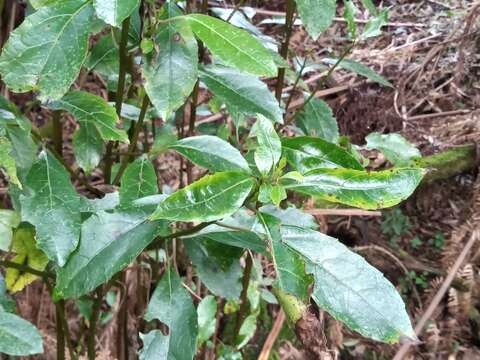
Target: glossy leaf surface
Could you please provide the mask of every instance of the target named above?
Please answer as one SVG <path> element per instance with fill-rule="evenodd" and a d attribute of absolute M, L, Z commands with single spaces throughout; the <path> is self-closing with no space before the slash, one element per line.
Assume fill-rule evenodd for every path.
<path fill-rule="evenodd" d="M 159 223 L 144 222 L 146 215 L 137 211 L 109 213 L 103 211 L 99 211 L 88 218 L 82 225 L 81 241 L 78 249 L 72 255 L 65 266 L 57 271 L 56 293 L 58 297 L 69 298 L 77 298 L 93 290 L 101 284 L 107 281 L 116 273 L 124 268 L 143 251 L 155 237 L 159 230 Z"/>
<path fill-rule="evenodd" d="M 228 171 L 241 171 L 246 173 L 250 173 L 250 169 L 247 162 L 243 157 L 239 151 L 227 142 L 216 136 L 204 135 L 191 137 L 184 138 L 178 141 L 170 147 L 186 157 L 191 161 L 196 164 L 215 172 Z"/>
<path fill-rule="evenodd" d="M 338 143 L 339 131 L 336 119 L 334 118 L 332 110 L 327 103 L 320 99 L 312 98 L 305 106 L 303 110 L 297 118 L 296 122 L 306 135 L 308 135 L 321 138 L 332 143 Z"/>
<path fill-rule="evenodd" d="M 282 241 L 281 228 L 281 224 L 280 220 L 271 215 L 262 213 L 258 213 L 259 221 L 262 225 L 266 235 L 270 242 L 271 252 L 277 276 L 277 286 L 287 293 L 292 294 L 302 299 L 306 299 L 310 280 L 305 271 L 305 264 L 302 258 L 285 245 Z"/>
<path fill-rule="evenodd" d="M 295 138 L 283 138 L 282 143 L 283 153 L 290 165 L 296 170 L 302 173 L 306 173 L 311 170 L 321 168 L 347 168 L 359 170 L 364 170 L 361 165 L 352 155 L 342 148 L 336 145 L 319 138 L 309 137 L 297 137 Z"/>
<path fill-rule="evenodd" d="M 303 23 L 307 31 L 314 40 L 316 40 L 322 32 L 326 30 L 331 25 L 335 15 L 336 5 L 336 0 L 296 0 L 298 11 L 301 17 Z"/>
<path fill-rule="evenodd" d="M 192 359 L 196 350 L 196 340 L 198 332 L 197 314 L 190 296 L 188 292 L 182 286 L 181 280 L 175 272 L 170 269 L 168 269 L 158 284 L 152 296 L 145 315 L 145 320 L 150 321 L 156 319 L 166 324 L 169 328 L 168 340 L 160 339 L 168 347 L 164 353 L 169 354 L 163 359 Z"/>
<path fill-rule="evenodd" d="M 16 92 L 24 92 L 32 90 L 40 91 L 39 99 L 42 101 L 59 99 L 66 93 L 78 74 L 87 54 L 88 44 L 88 37 L 93 10 L 91 1 L 68 0 L 60 2 L 54 6 L 44 7 L 26 18 L 24 22 L 10 34 L 10 38 L 4 48 L 0 57 L 0 72 L 2 79 L 9 88 Z"/>
<path fill-rule="evenodd" d="M 38 354 L 43 352 L 43 340 L 38 330 L 29 322 L 16 315 L 6 312 L 0 311 L 0 353 L 2 353 L 13 356 L 24 356 Z"/>
<path fill-rule="evenodd" d="M 191 30 L 185 22 L 181 21 L 174 21 L 163 24 L 160 24 L 158 32 L 154 41 L 159 49 L 158 53 L 146 58 L 146 62 L 142 69 L 142 73 L 145 80 L 145 88 L 150 99 L 162 118 L 166 118 L 181 106 L 192 91 L 197 80 L 198 74 L 198 49 L 197 42 Z M 181 11 L 173 1 L 167 1 L 163 7 L 160 18 L 163 20 L 181 15 Z"/>
<path fill-rule="evenodd" d="M 283 122 L 282 112 L 275 98 L 266 85 L 266 84 L 254 76 L 240 72 L 234 69 L 218 66 L 210 66 L 203 68 L 200 72 L 200 78 L 215 95 L 230 108 L 233 108 L 243 114 L 254 115 L 258 113 L 263 115 L 273 121 L 281 123 Z"/>
<path fill-rule="evenodd" d="M 176 221 L 198 221 L 202 222 L 218 220 L 232 214 L 240 208 L 254 186 L 254 179 L 245 174 L 236 172 L 221 172 L 210 176 L 206 176 L 186 187 L 174 193 L 160 203 L 157 209 L 150 219 L 164 219 Z"/>
<path fill-rule="evenodd" d="M 391 343 L 398 342 L 401 337 L 414 337 L 414 333 L 402 299 L 392 284 L 384 277 L 382 273 L 366 262 L 362 257 L 351 251 L 337 240 L 321 233 L 296 227 L 284 227 L 282 233 L 283 241 L 308 260 L 308 272 L 312 273 L 315 279 L 315 284 L 312 297 L 319 306 L 354 330 L 365 336 L 381 341 Z"/>
<path fill-rule="evenodd" d="M 27 191 L 20 197 L 22 221 L 27 221 L 35 226 L 38 247 L 44 251 L 50 260 L 55 261 L 60 267 L 65 264 L 69 255 L 74 251 L 78 244 L 80 232 L 80 197 L 71 183 L 69 175 L 62 165 L 52 156 L 42 151 L 37 162 L 33 165 L 26 178 L 25 185 Z"/>
<path fill-rule="evenodd" d="M 154 195 L 158 193 L 157 175 L 153 166 L 146 156 L 139 157 L 127 167 L 121 181 L 121 186 L 119 194 L 120 196 L 120 205 L 124 207 L 132 206 L 133 201 L 147 196 Z"/>
<path fill-rule="evenodd" d="M 424 174 L 422 169 L 399 168 L 395 169 L 376 172 L 370 172 L 348 169 L 321 169 L 313 170 L 305 174 L 303 182 L 295 184 L 287 185 L 286 188 L 313 196 L 325 200 L 361 208 L 366 209 L 374 209 L 385 208 L 393 206 L 408 198 L 419 184 Z"/>
<path fill-rule="evenodd" d="M 211 295 L 206 295 L 200 302 L 197 308 L 198 322 L 198 333 L 197 342 L 198 346 L 200 346 L 211 337 L 215 334 L 216 326 L 216 322 L 217 305 L 216 298 Z"/>
<path fill-rule="evenodd" d="M 235 27 L 224 21 L 206 15 L 198 14 L 191 14 L 186 17 L 194 33 L 200 40 L 204 42 L 213 55 L 218 57 L 225 65 L 234 67 L 240 70 L 254 75 L 275 76 L 277 71 L 271 53 L 256 39 L 246 31 Z"/>
<path fill-rule="evenodd" d="M 281 149 L 282 147 L 280 139 L 274 128 L 272 123 L 268 120 L 260 115 L 252 128 L 250 136 L 256 136 L 258 145 L 255 150 L 254 157 L 256 166 L 262 175 L 268 175 L 274 168 L 280 159 L 281 155 Z"/>
<path fill-rule="evenodd" d="M 80 124 L 86 123 L 92 125 L 97 129 L 103 140 L 121 141 L 128 143 L 128 137 L 125 131 L 117 128 L 116 125 L 119 120 L 114 108 L 107 103 L 103 98 L 86 92 L 78 91 L 72 91 L 59 100 L 49 105 L 53 109 L 59 109 L 68 111 L 78 120 Z"/>
<path fill-rule="evenodd" d="M 106 23 L 113 26 L 120 27 L 123 20 L 130 16 L 139 4 L 139 0 L 94 0 L 94 6 L 97 17 L 101 19 Z"/>

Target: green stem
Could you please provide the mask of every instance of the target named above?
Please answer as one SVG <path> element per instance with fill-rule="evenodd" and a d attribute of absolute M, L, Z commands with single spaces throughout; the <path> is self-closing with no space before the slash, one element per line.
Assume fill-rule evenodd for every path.
<path fill-rule="evenodd" d="M 67 320 L 66 321 L 65 310 L 65 299 L 64 301 L 63 299 L 58 301 L 55 305 L 58 310 L 58 315 L 63 328 L 64 333 L 66 342 L 70 357 L 70 359 L 74 360 L 78 359 L 73 348 L 70 332 Z"/>
<path fill-rule="evenodd" d="M 121 291 L 121 304 L 118 315 L 117 343 L 117 356 L 119 360 L 124 360 L 128 359 L 128 331 L 127 327 L 128 323 L 128 288 L 126 278 L 126 272 L 122 271 L 120 275 L 119 284 Z"/>
<path fill-rule="evenodd" d="M 56 315 L 56 340 L 57 350 L 56 348 L 57 355 L 56 359 L 59 360 L 65 360 L 65 336 L 63 326 L 61 319 L 61 309 L 57 302 L 55 305 Z"/>
<path fill-rule="evenodd" d="M 289 45 L 293 27 L 295 10 L 295 0 L 287 0 L 286 19 L 285 37 L 280 50 L 280 55 L 287 61 L 288 55 Z M 279 103 L 281 103 L 282 92 L 283 88 L 286 69 L 283 67 L 279 68 L 277 78 L 275 93 L 276 98 Z"/>
<path fill-rule="evenodd" d="M 53 112 L 52 121 L 53 129 L 52 134 L 52 138 L 53 146 L 55 150 L 58 154 L 59 156 L 63 156 L 63 131 L 62 116 L 62 112 L 61 110 L 57 110 Z"/>
<path fill-rule="evenodd" d="M 141 131 L 143 127 L 144 120 L 150 103 L 148 96 L 144 95 L 143 101 L 140 114 L 136 124 L 134 130 L 127 153 L 129 155 L 124 156 L 120 165 L 120 167 L 115 178 L 113 182 L 114 185 L 118 185 L 129 163 L 133 157 L 129 154 L 133 154 L 137 145 L 138 138 Z"/>
<path fill-rule="evenodd" d="M 121 116 L 121 112 L 123 101 L 123 96 L 125 88 L 125 82 L 128 65 L 128 51 L 127 47 L 128 43 L 128 35 L 130 24 L 130 17 L 126 18 L 122 24 L 121 37 L 119 49 L 119 63 L 119 74 L 118 78 L 117 91 L 115 97 L 115 106 L 116 112 L 119 117 Z M 111 172 L 113 163 L 112 152 L 114 144 L 111 140 L 107 145 L 105 157 L 104 176 L 105 183 L 110 184 L 111 182 Z"/>
<path fill-rule="evenodd" d="M 89 328 L 89 332 L 87 342 L 87 351 L 89 360 L 95 360 L 96 356 L 95 345 L 96 327 L 100 315 L 100 311 L 103 300 L 103 292 L 101 286 L 96 292 L 97 295 L 92 307 L 92 315 L 90 321 Z"/>
<path fill-rule="evenodd" d="M 159 237 L 147 247 L 147 250 L 152 250 L 157 248 L 162 245 L 164 241 L 172 239 L 186 236 L 194 234 L 198 232 L 208 226 L 215 223 L 214 221 L 210 221 L 212 222 L 208 222 L 202 223 L 191 228 L 179 231 L 178 231 L 167 236 L 161 237 Z"/>
<path fill-rule="evenodd" d="M 305 58 L 295 80 L 294 85 L 293 83 L 292 89 L 285 105 L 285 113 L 287 113 L 289 108 L 289 106 L 292 100 L 299 82 L 302 77 L 303 69 L 304 71 L 307 62 L 307 58 Z"/>
<path fill-rule="evenodd" d="M 243 272 L 242 285 L 242 289 L 240 297 L 240 308 L 237 315 L 236 323 L 234 333 L 234 341 L 236 340 L 239 334 L 240 329 L 246 315 L 248 300 L 247 296 L 250 279 L 253 265 L 252 255 L 248 252 L 247 253 L 245 267 Z"/>

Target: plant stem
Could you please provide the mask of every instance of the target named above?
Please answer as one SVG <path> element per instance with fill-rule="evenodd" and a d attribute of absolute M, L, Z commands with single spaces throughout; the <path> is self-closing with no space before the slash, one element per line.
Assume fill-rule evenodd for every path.
<path fill-rule="evenodd" d="M 235 6 L 231 13 L 229 15 L 227 19 L 226 18 L 226 22 L 229 22 L 237 11 L 238 11 L 245 1 L 246 0 L 239 0 L 239 1 Z"/>
<path fill-rule="evenodd" d="M 57 110 L 53 112 L 52 121 L 53 128 L 52 131 L 52 136 L 53 146 L 56 152 L 62 157 L 63 155 L 63 131 L 62 116 L 62 112 L 61 110 Z"/>
<path fill-rule="evenodd" d="M 150 102 L 148 97 L 145 93 L 143 100 L 140 114 L 136 124 L 134 130 L 130 144 L 128 148 L 127 153 L 123 158 L 119 169 L 115 178 L 113 182 L 114 185 L 118 185 L 123 175 L 126 168 L 133 157 L 131 154 L 133 154 L 137 145 L 138 138 L 141 131 L 143 127 L 143 124 Z"/>
<path fill-rule="evenodd" d="M 287 61 L 288 55 L 289 45 L 294 22 L 295 4 L 295 0 L 287 0 L 285 37 L 280 50 L 280 55 Z M 281 102 L 282 92 L 284 82 L 285 74 L 286 69 L 282 67 L 283 68 L 279 68 L 277 78 L 275 93 L 276 98 L 279 103 Z"/>
<path fill-rule="evenodd" d="M 68 325 L 65 314 L 65 299 L 64 301 L 63 299 L 58 301 L 55 305 L 57 310 L 56 310 L 64 332 L 66 342 L 70 357 L 70 359 L 75 360 L 77 357 L 73 348 L 71 337 Z"/>
<path fill-rule="evenodd" d="M 103 292 L 101 287 L 99 287 L 96 292 L 96 298 L 93 304 L 92 309 L 92 315 L 90 321 L 89 332 L 87 341 L 87 345 L 88 359 L 91 360 L 95 360 L 96 356 L 95 347 L 95 342 L 96 328 L 100 313 L 100 311 L 103 299 Z"/>
<path fill-rule="evenodd" d="M 289 96 L 285 104 L 285 113 L 287 113 L 289 108 L 289 106 L 292 100 L 299 82 L 302 77 L 303 69 L 304 71 L 307 62 L 307 58 L 305 58 L 300 69 L 298 74 L 296 78 Z"/>
<path fill-rule="evenodd" d="M 126 75 L 128 64 L 128 52 L 127 48 L 128 42 L 128 35 L 130 24 L 130 16 L 124 20 L 122 24 L 121 37 L 119 49 L 119 74 L 117 87 L 117 91 L 115 97 L 115 108 L 118 116 L 121 117 L 121 112 L 123 101 L 123 96 L 124 92 Z M 105 157 L 104 176 L 105 183 L 109 184 L 111 181 L 111 171 L 113 163 L 112 152 L 114 144 L 111 140 L 107 145 Z"/>
<path fill-rule="evenodd" d="M 194 234 L 198 232 L 208 226 L 215 223 L 214 221 L 210 221 L 212 222 L 208 222 L 202 223 L 191 228 L 179 231 L 163 237 L 159 237 L 147 247 L 147 250 L 150 250 L 155 249 L 162 245 L 164 241 L 172 239 L 186 236 Z"/>
<path fill-rule="evenodd" d="M 234 341 L 238 337 L 240 329 L 246 314 L 248 301 L 247 296 L 248 290 L 252 269 L 253 262 L 251 254 L 247 252 L 246 262 L 245 264 L 245 268 L 243 272 L 242 285 L 242 289 L 240 297 L 240 307 L 239 311 L 237 315 L 236 324 L 234 334 Z"/>
<path fill-rule="evenodd" d="M 57 351 L 56 349 L 57 355 L 57 360 L 65 360 L 65 336 L 63 326 L 61 319 L 61 309 L 58 303 L 55 304 L 56 316 L 56 339 Z"/>
<path fill-rule="evenodd" d="M 49 278 L 54 278 L 56 277 L 52 274 L 47 272 L 36 270 L 26 265 L 20 264 L 15 263 L 7 260 L 0 260 L 0 266 L 2 266 L 6 268 L 11 268 L 16 269 L 23 272 L 32 274 L 40 277 L 46 281 Z"/>
<path fill-rule="evenodd" d="M 121 298 L 120 300 L 121 304 L 118 315 L 117 342 L 117 358 L 120 360 L 124 360 L 128 359 L 128 328 L 127 330 L 128 322 L 128 289 L 126 276 L 126 272 L 122 270 L 119 281 L 121 292 Z"/>

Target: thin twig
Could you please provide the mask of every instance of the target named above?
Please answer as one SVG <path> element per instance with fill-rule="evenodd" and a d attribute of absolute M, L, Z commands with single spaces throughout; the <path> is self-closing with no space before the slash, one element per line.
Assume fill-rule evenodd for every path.
<path fill-rule="evenodd" d="M 226 20 L 226 22 L 230 22 L 230 21 L 234 15 L 240 8 L 244 4 L 245 0 L 239 0 L 239 1 L 235 6 L 233 10 L 231 12 Z"/>
<path fill-rule="evenodd" d="M 364 216 L 381 217 L 382 215 L 381 211 L 372 211 L 357 209 L 305 209 L 304 212 L 313 215 L 322 215 L 329 216 L 327 215 L 338 216 Z"/>
<path fill-rule="evenodd" d="M 257 360 L 268 360 L 270 357 L 270 353 L 277 338 L 283 326 L 285 319 L 285 315 L 284 311 L 280 307 L 280 310 L 277 316 L 273 326 L 264 344 L 261 352 Z"/>
<path fill-rule="evenodd" d="M 242 289 L 240 297 L 240 308 L 237 315 L 236 323 L 234 333 L 234 340 L 238 337 L 240 329 L 246 314 L 248 301 L 247 295 L 253 264 L 252 255 L 247 251 L 245 266 L 243 273 L 242 284 Z"/>

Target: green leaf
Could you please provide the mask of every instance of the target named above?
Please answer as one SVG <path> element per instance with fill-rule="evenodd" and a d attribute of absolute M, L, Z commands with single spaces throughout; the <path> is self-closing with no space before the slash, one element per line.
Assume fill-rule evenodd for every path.
<path fill-rule="evenodd" d="M 357 26 L 355 20 L 355 16 L 358 10 L 352 0 L 344 0 L 344 19 L 346 20 L 347 24 L 347 28 L 351 38 L 356 40 L 357 34 Z"/>
<path fill-rule="evenodd" d="M 181 21 L 172 21 L 160 25 L 154 41 L 159 49 L 158 53 L 153 56 L 148 56 L 142 68 L 142 73 L 145 80 L 145 89 L 150 99 L 159 113 L 160 117 L 167 118 L 182 105 L 193 89 L 198 77 L 198 49 L 197 42 L 191 30 L 185 22 Z M 181 15 L 181 11 L 173 1 L 168 1 L 162 9 L 160 18 L 163 20 Z"/>
<path fill-rule="evenodd" d="M 21 219 L 19 214 L 15 211 L 4 209 L 0 209 L 0 250 L 5 251 L 9 250 L 13 235 L 13 229 L 19 225 Z"/>
<path fill-rule="evenodd" d="M 258 213 L 257 216 L 269 241 L 274 265 L 277 274 L 276 285 L 278 287 L 287 293 L 295 295 L 301 299 L 306 299 L 308 292 L 308 287 L 311 281 L 305 270 L 305 264 L 302 258 L 285 245 L 282 241 L 281 230 L 281 221 L 270 214 Z"/>
<path fill-rule="evenodd" d="M 283 186 L 277 185 L 276 185 L 272 187 L 272 192 L 271 190 L 270 196 L 272 203 L 278 207 L 282 201 L 286 199 L 287 195 L 286 191 Z"/>
<path fill-rule="evenodd" d="M 256 333 L 257 325 L 257 315 L 255 314 L 250 314 L 250 315 L 246 317 L 241 326 L 238 334 L 238 338 L 236 340 L 236 344 L 237 349 L 240 349 L 246 345 L 255 334 Z"/>
<path fill-rule="evenodd" d="M 107 281 L 115 274 L 123 269 L 141 253 L 155 238 L 159 230 L 159 223 L 145 222 L 146 214 L 139 211 L 127 211 L 112 213 L 100 211 L 90 216 L 82 225 L 81 232 L 81 239 L 79 247 L 72 255 L 64 267 L 58 269 L 56 291 L 57 297 L 68 298 L 77 298 L 88 293 Z"/>
<path fill-rule="evenodd" d="M 73 148 L 76 160 L 79 166 L 88 174 L 89 174 L 97 167 L 101 160 L 103 151 L 103 142 L 100 134 L 95 126 L 90 123 L 86 122 L 73 134 Z"/>
<path fill-rule="evenodd" d="M 59 99 L 65 94 L 78 75 L 87 54 L 88 46 L 88 38 L 93 10 L 91 1 L 68 0 L 60 2 L 54 6 L 42 8 L 33 14 L 27 17 L 21 25 L 11 33 L 0 57 L 0 73 L 5 84 L 15 92 L 40 91 L 39 99 L 42 101 Z"/>
<path fill-rule="evenodd" d="M 369 134 L 366 138 L 368 149 L 375 149 L 381 151 L 392 164 L 396 166 L 407 166 L 412 165 L 414 159 L 417 159 L 421 157 L 420 151 L 412 144 L 399 134 L 396 133 L 386 134 L 375 133 Z"/>
<path fill-rule="evenodd" d="M 364 30 L 362 34 L 361 35 L 361 39 L 365 40 L 365 39 L 381 35 L 381 28 L 386 25 L 388 24 L 388 8 L 384 9 L 379 12 L 377 11 L 376 17 L 368 22 L 364 28 Z"/>
<path fill-rule="evenodd" d="M 200 70 L 200 77 L 202 81 L 219 99 L 230 107 L 244 114 L 255 116 L 258 113 L 263 115 L 272 121 L 283 123 L 283 119 L 282 112 L 277 101 L 266 85 L 256 77 L 248 74 L 242 73 L 234 69 L 228 68 L 221 66 L 209 66 Z"/>
<path fill-rule="evenodd" d="M 38 160 L 29 171 L 24 184 L 27 189 L 24 194 L 20 196 L 22 220 L 30 222 L 36 229 L 38 247 L 44 251 L 50 260 L 54 261 L 60 266 L 64 265 L 69 255 L 74 251 L 78 244 L 80 232 L 80 197 L 71 183 L 69 175 L 61 164 L 52 156 L 42 151 Z"/>
<path fill-rule="evenodd" d="M 83 91 L 72 91 L 59 100 L 51 104 L 50 108 L 57 110 L 65 110 L 69 112 L 78 120 L 81 125 L 85 124 L 89 124 L 93 126 L 97 129 L 103 140 L 119 141 L 128 143 L 128 137 L 125 131 L 115 127 L 119 120 L 114 108 L 107 103 L 103 98 Z"/>
<path fill-rule="evenodd" d="M 170 147 L 186 157 L 194 163 L 215 172 L 228 171 L 241 171 L 247 173 L 251 172 L 247 162 L 243 157 L 239 151 L 227 142 L 215 136 L 203 135 L 202 136 L 188 137 L 178 141 Z"/>
<path fill-rule="evenodd" d="M 294 207 L 291 207 L 284 209 L 279 208 L 272 205 L 267 205 L 260 208 L 260 212 L 272 215 L 280 220 L 282 225 L 292 225 L 310 229 L 317 229 L 319 225 L 318 224 L 315 219 L 315 217 L 300 210 Z"/>
<path fill-rule="evenodd" d="M 2 353 L 13 356 L 25 356 L 43 353 L 43 340 L 38 330 L 29 322 L 13 314 L 5 312 L 0 312 L 0 353 Z"/>
<path fill-rule="evenodd" d="M 235 299 L 239 298 L 241 290 L 241 278 L 242 274 L 239 259 L 243 252 L 243 249 L 226 245 L 201 237 L 196 237 L 183 241 L 187 253 L 193 264 L 200 279 L 213 294 L 229 299 Z"/>
<path fill-rule="evenodd" d="M 280 139 L 273 126 L 272 122 L 260 115 L 259 115 L 251 130 L 250 136 L 256 136 L 258 145 L 254 154 L 255 164 L 262 175 L 268 175 L 274 168 L 280 159 L 282 146 Z"/>
<path fill-rule="evenodd" d="M 202 344 L 212 337 L 215 333 L 216 327 L 216 323 L 217 303 L 215 297 L 211 295 L 208 295 L 202 299 L 197 308 L 198 324 L 198 328 L 197 347 L 201 347 Z"/>
<path fill-rule="evenodd" d="M 193 221 L 204 222 L 217 220 L 229 216 L 239 209 L 243 204 L 253 187 L 255 182 L 253 178 L 245 174 L 236 172 L 221 172 L 210 176 L 206 176 L 186 187 L 174 193 L 160 203 L 155 212 L 149 220 L 164 219 L 175 221 Z"/>
<path fill-rule="evenodd" d="M 9 139 L 3 136 L 0 136 L 0 167 L 4 168 L 9 178 L 9 181 L 16 185 L 17 185 L 21 190 L 22 186 L 17 176 L 16 165 L 15 160 L 12 155 L 12 145 Z"/>
<path fill-rule="evenodd" d="M 152 296 L 145 315 L 145 320 L 150 321 L 156 319 L 162 322 L 169 327 L 169 331 L 168 340 L 161 339 L 167 348 L 165 352 L 169 354 L 161 359 L 193 359 L 196 349 L 196 340 L 198 333 L 197 315 L 191 298 L 187 291 L 182 286 L 181 280 L 176 273 L 169 268 L 160 281 Z"/>
<path fill-rule="evenodd" d="M 34 270 L 43 271 L 46 267 L 48 263 L 48 258 L 41 250 L 37 249 L 35 238 L 35 229 L 30 225 L 24 225 L 22 224 L 14 233 L 12 244 L 12 251 L 17 254 L 11 261 L 20 265 L 26 265 Z M 5 281 L 8 290 L 13 293 L 23 290 L 25 286 L 29 285 L 39 278 L 38 276 L 27 272 L 23 272 L 14 268 L 7 268 Z"/>
<path fill-rule="evenodd" d="M 350 71 L 365 77 L 372 81 L 388 87 L 393 87 L 392 83 L 391 83 L 383 77 L 365 65 L 352 60 L 345 59 L 339 62 L 338 67 L 343 68 L 346 70 Z M 324 62 L 328 64 L 334 65 L 339 60 L 327 58 L 322 60 Z"/>
<path fill-rule="evenodd" d="M 97 17 L 104 21 L 106 23 L 113 26 L 120 27 L 122 23 L 122 21 L 129 17 L 139 4 L 139 0 L 94 0 L 94 6 Z"/>
<path fill-rule="evenodd" d="M 315 302 L 338 320 L 343 322 L 352 329 L 367 337 L 389 343 L 396 343 L 403 337 L 415 337 L 404 303 L 392 284 L 376 269 L 370 265 L 360 256 L 351 251 L 337 240 L 321 233 L 296 227 L 284 227 L 282 233 L 283 240 L 286 244 L 306 258 L 308 262 L 308 272 L 314 274 L 315 282 L 312 296 Z"/>
<path fill-rule="evenodd" d="M 247 32 L 237 28 L 221 20 L 206 15 L 198 14 L 189 14 L 186 18 L 195 34 L 200 40 L 204 42 L 213 55 L 218 57 L 225 65 L 234 67 L 240 70 L 254 75 L 275 76 L 277 72 L 277 68 L 269 51 L 256 39 Z"/>
<path fill-rule="evenodd" d="M 13 299 L 7 294 L 5 281 L 1 273 L 0 275 L 0 313 L 1 313 L 5 312 L 14 314 L 17 310 L 16 309 L 16 303 L 14 299 Z"/>
<path fill-rule="evenodd" d="M 301 17 L 303 23 L 307 31 L 314 40 L 316 40 L 322 32 L 326 30 L 332 23 L 336 9 L 336 0 L 296 0 L 298 11 Z"/>
<path fill-rule="evenodd" d="M 297 123 L 304 133 L 311 136 L 319 137 L 331 143 L 338 143 L 339 133 L 337 122 L 333 115 L 333 112 L 327 103 L 320 99 L 312 98 L 305 106 L 302 112 L 298 116 L 296 120 Z"/>
<path fill-rule="evenodd" d="M 376 7 L 372 1 L 373 0 L 361 0 L 362 3 L 365 7 L 369 11 L 371 15 L 378 16 L 378 11 Z"/>
<path fill-rule="evenodd" d="M 170 335 L 164 336 L 160 330 L 153 330 L 146 334 L 140 334 L 140 337 L 143 343 L 143 347 L 139 353 L 139 360 L 147 360 L 168 359 L 168 351 L 169 349 Z"/>
<path fill-rule="evenodd" d="M 81 197 L 81 207 L 79 210 L 80 212 L 89 213 L 94 213 L 103 210 L 112 210 L 118 206 L 120 202 L 119 195 L 117 191 L 112 193 L 107 193 L 103 198 L 93 199 L 88 199 L 84 197 Z"/>
<path fill-rule="evenodd" d="M 86 68 L 90 71 L 94 70 L 106 77 L 119 74 L 119 52 L 118 48 L 114 42 L 110 32 L 99 39 L 99 40 L 92 48 L 88 57 L 85 64 Z"/>
<path fill-rule="evenodd" d="M 127 167 L 121 181 L 121 186 L 119 194 L 120 196 L 120 205 L 123 207 L 131 207 L 133 201 L 144 197 L 157 194 L 158 192 L 157 176 L 154 168 L 152 164 L 148 159 L 148 157 L 144 155 L 137 159 Z"/>
<path fill-rule="evenodd" d="M 314 196 L 323 200 L 344 204 L 365 209 L 374 209 L 385 208 L 393 206 L 408 198 L 419 184 L 425 173 L 423 169 L 405 168 L 400 168 L 375 172 L 371 172 L 348 169 L 319 169 L 313 170 L 305 174 L 303 182 L 284 186 L 291 190 Z"/>
<path fill-rule="evenodd" d="M 352 155 L 342 148 L 336 145 L 319 138 L 309 137 L 297 137 L 295 138 L 284 138 L 282 141 L 283 152 L 289 164 L 296 170 L 303 173 L 309 172 L 311 170 L 321 168 L 347 168 L 359 170 L 364 170 L 361 165 Z"/>

